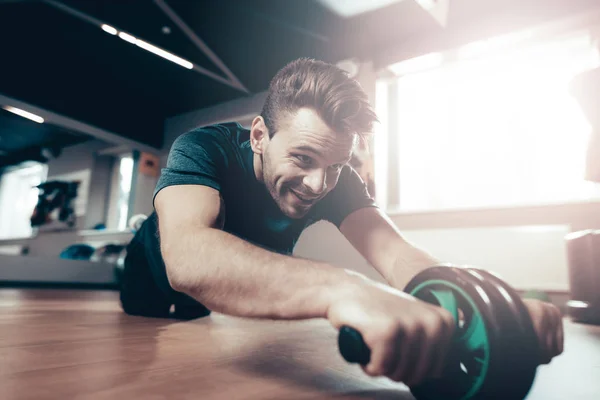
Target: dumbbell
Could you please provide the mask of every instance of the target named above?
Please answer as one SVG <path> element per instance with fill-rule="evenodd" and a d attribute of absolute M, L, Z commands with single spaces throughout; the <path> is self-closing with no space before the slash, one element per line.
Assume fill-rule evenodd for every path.
<path fill-rule="evenodd" d="M 497 276 L 487 271 L 476 268 L 445 265 L 429 268 L 419 273 L 407 284 L 404 291 L 420 300 L 443 307 L 455 317 L 456 328 L 442 377 L 428 380 L 409 389 L 417 400 L 463 400 L 496 399 L 508 400 L 525 399 L 534 381 L 539 359 L 539 344 L 528 310 L 517 292 Z M 370 350 L 357 330 L 344 325 L 339 331 L 338 340 L 339 351 L 347 362 L 367 365 L 370 359 Z"/>

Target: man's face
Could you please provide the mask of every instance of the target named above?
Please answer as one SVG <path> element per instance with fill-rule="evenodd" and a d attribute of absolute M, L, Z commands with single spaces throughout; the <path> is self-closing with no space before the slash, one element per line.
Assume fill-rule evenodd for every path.
<path fill-rule="evenodd" d="M 350 159 L 355 139 L 349 135 L 335 133 L 328 127 L 314 110 L 303 108 L 293 115 L 281 120 L 279 129 L 271 139 L 266 134 L 262 138 L 262 165 L 259 166 L 263 181 L 271 195 L 283 213 L 292 218 L 301 218 L 320 200 L 336 186 L 342 168 Z"/>

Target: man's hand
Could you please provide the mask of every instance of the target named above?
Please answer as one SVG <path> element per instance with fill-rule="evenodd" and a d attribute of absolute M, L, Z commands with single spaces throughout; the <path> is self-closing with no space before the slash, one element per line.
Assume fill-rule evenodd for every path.
<path fill-rule="evenodd" d="M 336 294 L 328 309 L 327 317 L 334 327 L 340 329 L 344 324 L 359 331 L 371 352 L 370 364 L 362 367 L 364 372 L 371 376 L 385 376 L 393 380 L 402 382 L 409 386 L 421 383 L 427 379 L 441 376 L 450 347 L 456 324 L 451 314 L 443 308 L 424 302 L 394 288 L 365 280 L 364 283 L 358 283 Z"/>
<path fill-rule="evenodd" d="M 552 304 L 538 300 L 532 299 L 523 299 L 528 310 L 534 325 L 535 330 L 537 334 L 540 345 L 541 359 L 540 364 L 549 364 L 553 357 L 560 355 L 563 351 L 564 341 L 564 334 L 562 316 L 560 310 Z"/>

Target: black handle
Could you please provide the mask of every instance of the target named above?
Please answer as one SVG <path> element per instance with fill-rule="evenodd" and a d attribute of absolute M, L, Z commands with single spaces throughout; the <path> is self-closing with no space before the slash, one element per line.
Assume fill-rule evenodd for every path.
<path fill-rule="evenodd" d="M 339 351 L 345 360 L 350 363 L 357 363 L 363 365 L 367 365 L 370 361 L 371 351 L 365 343 L 359 331 L 347 326 L 342 326 L 339 332 L 338 341 Z"/>

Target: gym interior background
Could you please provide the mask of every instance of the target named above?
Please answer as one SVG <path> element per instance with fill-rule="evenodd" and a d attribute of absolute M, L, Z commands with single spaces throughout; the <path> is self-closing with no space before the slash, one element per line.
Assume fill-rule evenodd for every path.
<path fill-rule="evenodd" d="M 476 265 L 497 272 L 523 295 L 540 296 L 559 305 L 565 314 L 591 323 L 600 313 L 600 272 L 597 231 L 600 227 L 600 101 L 600 3 L 595 0 L 384 0 L 373 1 L 315 0 L 284 1 L 266 0 L 187 1 L 179 0 L 97 1 L 69 0 L 0 0 L 0 314 L 15 313 L 32 289 L 42 301 L 36 307 L 49 307 L 75 289 L 98 295 L 117 308 L 115 266 L 122 262 L 123 246 L 132 237 L 136 219 L 152 212 L 152 193 L 174 138 L 194 127 L 233 120 L 247 126 L 262 106 L 269 80 L 284 64 L 298 57 L 313 57 L 338 64 L 359 80 L 369 94 L 381 121 L 369 144 L 358 149 L 354 163 L 378 201 L 407 238 L 452 263 Z M 330 224 L 318 223 L 304 232 L 295 252 L 300 256 L 320 259 L 382 279 Z M 16 398 L 21 387 L 4 375 Z M 64 392 L 63 397 L 83 392 Z"/>

